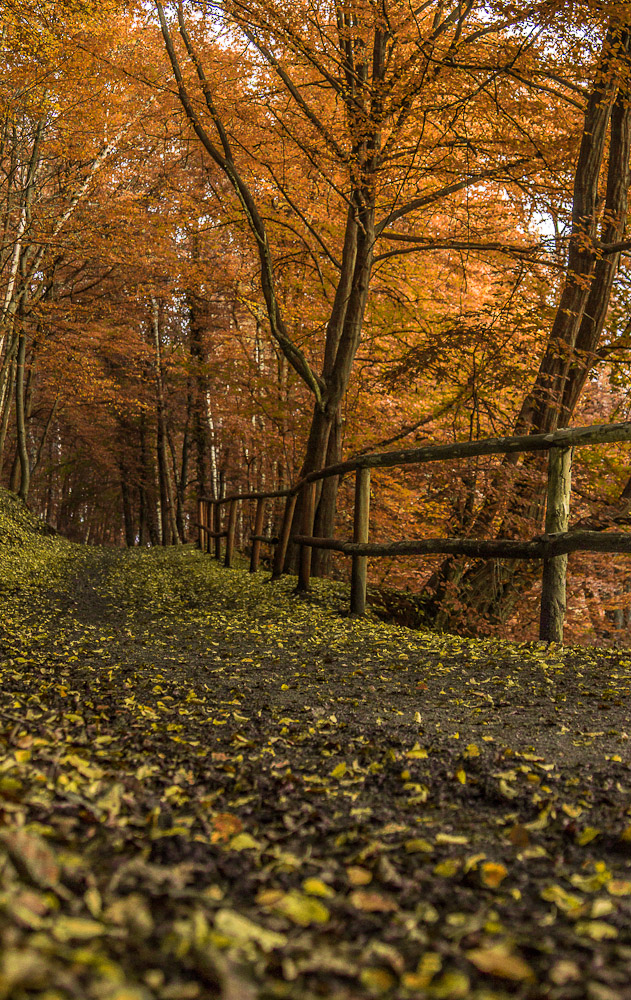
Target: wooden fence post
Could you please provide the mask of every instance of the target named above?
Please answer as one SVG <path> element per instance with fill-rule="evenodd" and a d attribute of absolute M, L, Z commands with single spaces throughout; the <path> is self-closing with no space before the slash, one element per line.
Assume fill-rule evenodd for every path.
<path fill-rule="evenodd" d="M 229 504 L 229 510 L 228 523 L 224 564 L 226 568 L 231 568 L 234 550 L 237 515 L 237 500 L 232 500 Z"/>
<path fill-rule="evenodd" d="M 256 573 L 258 569 L 260 556 L 261 545 L 260 536 L 262 535 L 265 512 L 265 499 L 260 497 L 257 501 L 254 530 L 254 538 L 252 544 L 250 564 L 250 573 Z"/>
<path fill-rule="evenodd" d="M 198 546 L 202 553 L 205 551 L 204 541 L 205 543 L 204 534 L 204 501 L 198 497 L 197 503 L 198 537 Z"/>
<path fill-rule="evenodd" d="M 303 487 L 303 497 L 301 534 L 305 536 L 313 536 L 316 488 L 316 483 L 312 482 Z M 312 550 L 310 546 L 300 545 L 299 568 L 297 588 L 297 592 L 307 592 L 310 587 L 310 577 Z"/>
<path fill-rule="evenodd" d="M 221 538 L 219 533 L 221 532 L 221 507 L 219 501 L 215 501 L 213 504 L 213 522 L 212 529 L 215 534 L 214 541 L 214 559 L 221 560 Z"/>
<path fill-rule="evenodd" d="M 278 579 L 282 576 L 285 559 L 290 537 L 293 518 L 297 501 L 297 494 L 293 494 L 288 498 L 286 503 L 278 542 L 275 548 L 272 571 L 272 580 Z"/>
<path fill-rule="evenodd" d="M 200 533 L 200 545 L 201 551 L 205 554 L 209 553 L 210 549 L 210 539 L 209 530 L 212 530 L 212 515 L 211 504 L 205 499 L 200 501 L 200 519 L 202 527 Z"/>
<path fill-rule="evenodd" d="M 564 619 L 566 607 L 566 576 L 568 555 L 564 554 L 544 561 L 543 568 L 539 638 L 544 641 L 562 643 Z M 545 530 L 546 534 L 566 532 L 568 528 L 571 484 L 572 448 L 552 447 L 549 452 L 548 469 L 548 485 Z"/>
<path fill-rule="evenodd" d="M 370 481 L 370 468 L 360 468 L 356 470 L 353 539 L 357 543 L 366 543 L 369 539 Z M 351 615 L 364 615 L 366 605 L 367 571 L 367 557 L 353 555 L 352 560 L 351 583 Z"/>

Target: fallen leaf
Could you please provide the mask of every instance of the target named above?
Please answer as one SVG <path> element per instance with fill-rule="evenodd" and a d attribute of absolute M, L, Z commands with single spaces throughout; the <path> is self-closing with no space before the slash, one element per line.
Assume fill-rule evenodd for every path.
<path fill-rule="evenodd" d="M 367 912 L 392 912 L 398 909 L 396 902 L 390 898 L 373 891 L 355 890 L 350 894 L 349 899 L 353 906 L 358 909 Z"/>
<path fill-rule="evenodd" d="M 281 948 L 286 945 L 287 939 L 285 935 L 276 931 L 270 930 L 260 925 L 231 909 L 224 908 L 218 910 L 215 915 L 214 924 L 215 930 L 220 934 L 231 940 L 237 946 L 252 942 L 256 944 L 265 952 L 269 952 L 276 948 Z"/>
<path fill-rule="evenodd" d="M 534 979 L 534 972 L 527 962 L 501 945 L 497 945 L 493 947 L 472 949 L 465 952 L 467 958 L 479 971 L 515 982 L 529 981 Z"/>
<path fill-rule="evenodd" d="M 490 888 L 497 888 L 506 877 L 509 872 L 504 865 L 500 863 L 486 862 L 481 867 L 480 877 L 484 885 Z"/>
<path fill-rule="evenodd" d="M 294 890 L 283 895 L 273 907 L 275 911 L 280 913 L 300 926 L 306 927 L 312 924 L 324 924 L 330 919 L 330 911 L 318 900 Z"/>
<path fill-rule="evenodd" d="M 55 888 L 59 885 L 60 868 L 54 853 L 51 849 L 39 836 L 21 829 L 0 832 L 0 842 L 4 847 L 19 876 L 29 884 L 39 888 Z"/>
<path fill-rule="evenodd" d="M 346 869 L 347 878 L 350 884 L 356 886 L 360 886 L 368 884 L 372 881 L 372 873 L 366 869 L 358 866 L 351 866 Z"/>

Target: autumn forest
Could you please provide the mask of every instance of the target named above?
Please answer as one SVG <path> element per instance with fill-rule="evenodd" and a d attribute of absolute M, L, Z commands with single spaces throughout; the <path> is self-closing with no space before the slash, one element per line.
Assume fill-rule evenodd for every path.
<path fill-rule="evenodd" d="M 8 0 L 0 5 L 3 70 L 0 82 L 0 480 L 61 534 L 77 542 L 111 546 L 170 546 L 197 540 L 197 498 L 247 490 L 282 490 L 312 470 L 371 452 L 628 420 L 630 409 L 631 284 L 625 233 L 631 172 L 631 34 L 627 3 L 354 1 L 346 2 L 243 0 L 138 3 Z M 544 529 L 545 455 L 510 461 L 499 456 L 378 471 L 372 479 L 371 537 L 380 540 L 437 536 L 530 538 Z M 371 560 L 368 575 L 372 586 L 416 594 L 428 622 L 466 635 L 489 632 L 532 639 L 538 612 L 539 572 L 529 567 L 434 556 Z M 631 611 L 631 577 L 624 557 L 579 552 L 570 558 L 567 635 L 583 643 L 623 638 Z M 574 461 L 572 521 L 602 530 L 629 522 L 631 483 L 627 445 L 584 448 Z M 327 478 L 318 499 L 314 532 L 324 536 L 352 531 L 352 481 Z M 349 567 L 342 557 L 316 552 L 312 571 L 345 581 Z M 247 549 L 252 512 L 244 508 L 237 526 L 238 546 Z M 266 513 L 268 535 L 277 531 L 284 509 L 280 501 Z"/>

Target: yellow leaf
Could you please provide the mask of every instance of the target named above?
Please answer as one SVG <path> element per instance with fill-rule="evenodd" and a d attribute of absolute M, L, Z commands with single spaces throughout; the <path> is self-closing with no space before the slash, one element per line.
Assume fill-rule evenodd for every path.
<path fill-rule="evenodd" d="M 295 890 L 286 893 L 275 905 L 274 909 L 289 919 L 294 923 L 300 926 L 306 927 L 312 924 L 325 924 L 330 918 L 329 910 L 318 900 L 305 895 Z"/>
<path fill-rule="evenodd" d="M 631 881 L 618 879 L 616 880 L 612 880 L 607 886 L 607 891 L 614 896 L 624 896 L 631 895 Z"/>
<path fill-rule="evenodd" d="M 463 769 L 459 769 L 456 773 L 456 777 L 459 782 L 464 785 L 466 782 L 466 773 Z"/>
<path fill-rule="evenodd" d="M 260 848 L 260 843 L 247 832 L 239 833 L 231 839 L 228 846 L 230 850 L 239 851 Z"/>
<path fill-rule="evenodd" d="M 347 770 L 347 766 L 345 762 L 340 762 L 333 770 L 330 775 L 335 778 L 340 778 L 345 775 Z"/>
<path fill-rule="evenodd" d="M 584 905 L 584 901 L 575 895 L 569 893 L 559 885 L 554 884 L 544 888 L 541 892 L 541 897 L 545 900 L 553 903 L 564 912 L 570 914 L 580 912 Z"/>
<path fill-rule="evenodd" d="M 379 995 L 388 991 L 394 986 L 395 980 L 393 976 L 388 970 L 381 968 L 364 968 L 360 974 L 360 980 L 365 987 L 374 995 Z"/>
<path fill-rule="evenodd" d="M 108 991 L 107 996 L 107 1000 L 147 1000 L 148 995 L 146 990 L 142 988 L 138 988 L 130 986 L 120 986 L 122 987 L 117 987 L 111 992 Z M 53 993 L 50 998 L 54 997 Z"/>
<path fill-rule="evenodd" d="M 364 968 L 360 974 L 360 980 L 365 987 L 374 995 L 379 995 L 388 991 L 394 986 L 395 982 L 393 975 L 383 968 Z"/>
<path fill-rule="evenodd" d="M 334 890 L 328 885 L 321 880 L 316 878 L 308 878 L 303 881 L 302 886 L 305 893 L 312 896 L 325 898 L 334 896 L 335 894 Z"/>
<path fill-rule="evenodd" d="M 452 858 L 449 858 L 437 864 L 433 870 L 435 874 L 444 877 L 450 877 L 456 874 L 459 870 L 461 866 L 460 860 Z"/>
<path fill-rule="evenodd" d="M 52 929 L 52 934 L 58 941 L 65 942 L 73 940 L 88 940 L 102 935 L 106 932 L 104 925 L 92 919 L 75 917 L 61 916 L 56 919 Z"/>
<path fill-rule="evenodd" d="M 597 829 L 590 826 L 587 826 L 575 836 L 576 841 L 580 846 L 584 846 L 590 843 L 600 835 L 600 831 Z"/>
<path fill-rule="evenodd" d="M 589 921 L 578 921 L 575 927 L 576 933 L 590 938 L 596 941 L 601 941 L 607 939 L 615 939 L 618 935 L 618 930 L 613 926 L 603 921 L 597 920 Z"/>
<path fill-rule="evenodd" d="M 265 906 L 273 906 L 283 897 L 284 893 L 281 889 L 260 889 L 256 896 L 256 901 L 258 905 Z"/>
<path fill-rule="evenodd" d="M 482 865 L 481 872 L 481 879 L 484 885 L 490 888 L 497 888 L 508 874 L 506 867 L 500 863 L 487 862 Z"/>
<path fill-rule="evenodd" d="M 480 751 L 477 745 L 473 744 L 468 744 L 465 751 L 465 756 L 470 758 L 480 756 Z"/>
<path fill-rule="evenodd" d="M 444 833 L 438 833 L 435 838 L 437 844 L 453 844 L 464 845 L 469 843 L 469 837 L 462 835 L 455 835 Z"/>
<path fill-rule="evenodd" d="M 567 804 L 563 803 L 561 807 L 563 812 L 571 818 L 578 818 L 582 813 L 584 811 L 582 807 L 577 805 Z"/>
<path fill-rule="evenodd" d="M 557 961 L 550 971 L 550 980 L 557 985 L 562 986 L 570 982 L 580 981 L 582 974 L 580 968 L 574 961 L 561 959 Z"/>
<path fill-rule="evenodd" d="M 288 941 L 284 934 L 270 930 L 259 925 L 247 918 L 230 909 L 221 909 L 216 912 L 214 924 L 216 931 L 237 946 L 253 942 L 259 946 L 263 951 L 268 952 L 276 948 L 282 948 Z"/>
<path fill-rule="evenodd" d="M 499 781 L 499 789 L 502 796 L 508 799 L 515 798 L 519 794 L 517 789 L 511 788 L 505 779 L 501 778 Z"/>
<path fill-rule="evenodd" d="M 404 846 L 407 853 L 416 853 L 420 852 L 427 853 L 432 853 L 434 849 L 432 844 L 428 841 L 422 838 L 414 838 L 405 842 Z"/>
<path fill-rule="evenodd" d="M 464 871 L 467 873 L 472 870 L 476 870 L 480 862 L 486 860 L 486 854 L 482 852 L 474 855 L 469 856 L 466 860 L 464 864 Z"/>
<path fill-rule="evenodd" d="M 420 981 L 416 985 L 422 988 L 427 987 L 436 974 L 442 969 L 442 957 L 438 952 L 428 951 L 423 953 L 418 963 L 416 973 Z"/>
<path fill-rule="evenodd" d="M 593 901 L 589 915 L 593 919 L 609 916 L 614 912 L 616 908 L 614 904 L 610 899 L 598 897 Z"/>
<path fill-rule="evenodd" d="M 439 979 L 434 981 L 430 988 L 431 997 L 437 1000 L 464 1000 L 471 996 L 470 989 L 470 981 L 468 976 L 464 973 L 456 970 L 452 970 L 444 973 Z"/>
<path fill-rule="evenodd" d="M 368 884 L 372 881 L 372 873 L 366 869 L 358 866 L 351 866 L 346 869 L 347 878 L 350 884 L 354 886 L 360 886 Z"/>
<path fill-rule="evenodd" d="M 424 747 L 423 749 L 417 741 L 411 750 L 406 753 L 405 756 L 410 759 L 428 759 L 428 752 Z"/>
<path fill-rule="evenodd" d="M 467 958 L 479 971 L 512 981 L 518 982 L 535 979 L 532 968 L 520 957 L 512 953 L 505 947 L 498 945 L 486 948 L 471 949 L 465 953 Z"/>

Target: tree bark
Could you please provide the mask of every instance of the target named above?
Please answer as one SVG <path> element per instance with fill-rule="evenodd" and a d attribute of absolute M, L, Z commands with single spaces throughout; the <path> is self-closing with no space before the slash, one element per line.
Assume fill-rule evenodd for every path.
<path fill-rule="evenodd" d="M 17 452 L 19 459 L 20 476 L 18 494 L 23 500 L 27 501 L 30 483 L 30 461 L 28 449 L 26 418 L 25 380 L 26 346 L 26 335 L 22 330 L 19 335 L 19 340 L 16 367 L 16 377 L 15 381 Z"/>

